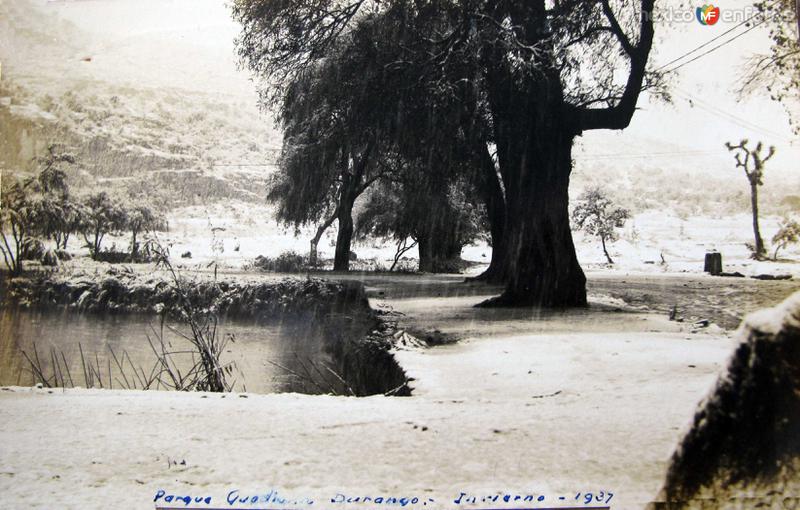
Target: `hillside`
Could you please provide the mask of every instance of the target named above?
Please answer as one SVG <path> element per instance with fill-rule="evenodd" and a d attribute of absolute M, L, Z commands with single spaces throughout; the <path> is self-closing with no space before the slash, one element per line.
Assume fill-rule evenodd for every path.
<path fill-rule="evenodd" d="M 107 186 L 111 188 L 148 187 L 164 195 L 177 205 L 235 197 L 243 200 L 262 201 L 265 180 L 280 143 L 280 135 L 272 128 L 272 122 L 258 111 L 254 92 L 246 93 L 240 86 L 227 94 L 202 86 L 192 87 L 192 76 L 182 75 L 182 81 L 160 79 L 163 65 L 157 65 L 149 77 L 143 71 L 141 80 L 131 80 L 128 72 L 140 66 L 127 58 L 137 50 L 144 51 L 143 45 L 126 37 L 124 43 L 100 48 L 91 35 L 66 19 L 47 12 L 48 7 L 26 1 L 2 4 L 3 75 L 0 84 L 0 129 L 3 141 L 0 147 L 0 162 L 9 172 L 32 171 L 32 159 L 51 143 L 60 143 L 76 153 L 79 165 L 71 177 L 78 187 Z M 206 55 L 195 48 L 195 61 L 188 64 L 202 68 L 203 60 L 214 60 L 215 54 Z M 167 41 L 147 37 L 148 44 L 166 48 Z"/>

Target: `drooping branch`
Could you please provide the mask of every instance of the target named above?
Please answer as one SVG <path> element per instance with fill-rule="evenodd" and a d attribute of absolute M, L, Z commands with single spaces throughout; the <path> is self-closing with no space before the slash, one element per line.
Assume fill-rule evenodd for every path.
<path fill-rule="evenodd" d="M 242 25 L 243 30 L 237 41 L 237 50 L 242 62 L 256 74 L 267 79 L 274 79 L 274 85 L 279 89 L 325 54 L 347 31 L 367 0 L 339 1 L 335 0 L 236 0 L 232 4 L 233 18 Z"/>

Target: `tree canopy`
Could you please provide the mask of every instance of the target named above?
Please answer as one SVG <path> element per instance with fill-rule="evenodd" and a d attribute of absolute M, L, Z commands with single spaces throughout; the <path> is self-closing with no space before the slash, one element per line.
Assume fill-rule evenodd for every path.
<path fill-rule="evenodd" d="M 772 44 L 766 53 L 757 53 L 749 56 L 739 90 L 742 95 L 758 92 L 767 92 L 772 99 L 783 103 L 791 117 L 796 129 L 800 128 L 796 115 L 800 90 L 800 15 L 797 11 L 799 4 L 794 0 L 763 0 L 755 3 L 756 8 L 766 24 Z"/>
<path fill-rule="evenodd" d="M 329 97 L 348 96 L 344 104 L 357 104 L 366 93 L 377 116 L 340 116 L 348 133 L 331 139 L 342 148 L 357 140 L 374 140 L 377 156 L 396 155 L 395 161 L 426 163 L 413 166 L 426 174 L 462 172 L 486 176 L 484 190 L 501 189 L 503 214 L 490 215 L 504 238 L 498 258 L 507 292 L 492 304 L 585 305 L 585 279 L 574 252 L 567 207 L 573 138 L 590 129 L 623 129 L 629 124 L 641 91 L 659 85 L 659 74 L 646 68 L 654 37 L 652 0 L 545 1 L 477 0 L 234 0 L 233 16 L 243 25 L 237 48 L 243 63 L 262 79 L 262 97 L 265 105 L 278 105 L 293 97 L 296 84 L 329 67 L 341 82 Z M 496 161 L 497 172 L 484 163 L 487 150 Z M 482 192 L 488 208 L 489 198 L 500 194 Z M 501 182 L 495 187 L 491 182 L 497 173 Z M 347 66 L 346 62 L 361 62 L 362 66 Z"/>

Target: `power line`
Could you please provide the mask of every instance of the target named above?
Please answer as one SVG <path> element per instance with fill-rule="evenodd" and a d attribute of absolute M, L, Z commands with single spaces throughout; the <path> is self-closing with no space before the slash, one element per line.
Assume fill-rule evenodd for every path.
<path fill-rule="evenodd" d="M 652 152 L 650 153 L 615 153 L 617 154 L 610 153 L 592 154 L 576 155 L 574 159 L 589 159 L 593 160 L 618 159 L 634 159 L 660 157 L 691 156 L 705 156 L 718 155 L 720 151 L 702 150 L 686 150 L 684 151 Z"/>
<path fill-rule="evenodd" d="M 672 157 L 678 159 L 684 159 L 680 157 L 715 157 L 722 158 L 726 153 L 718 150 L 690 149 L 688 150 L 683 150 L 643 153 L 610 153 L 588 154 L 575 155 L 573 159 L 582 160 L 604 160 L 658 158 L 661 157 Z"/>
<path fill-rule="evenodd" d="M 669 62 L 659 67 L 656 71 L 659 71 L 671 65 L 696 52 L 728 34 L 749 22 L 754 18 L 758 16 L 758 13 L 751 16 L 735 26 L 702 44 L 699 46 L 683 54 Z"/>
<path fill-rule="evenodd" d="M 715 116 L 745 129 L 756 132 L 769 137 L 777 138 L 786 143 L 793 144 L 791 140 L 784 135 L 764 127 L 758 125 L 744 118 L 735 115 L 700 99 L 683 90 L 679 89 L 678 95 L 683 98 L 691 102 L 694 106 Z"/>
<path fill-rule="evenodd" d="M 706 51 L 695 57 L 676 66 L 663 72 L 670 73 L 675 71 L 686 65 L 687 65 L 715 51 L 741 37 L 762 24 L 767 20 L 763 19 L 752 26 L 743 32 L 742 32 L 722 43 Z"/>

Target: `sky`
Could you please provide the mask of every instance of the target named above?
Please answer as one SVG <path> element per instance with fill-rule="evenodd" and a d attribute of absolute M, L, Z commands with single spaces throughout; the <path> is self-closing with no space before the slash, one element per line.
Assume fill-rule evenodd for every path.
<path fill-rule="evenodd" d="M 44 13 L 43 22 L 56 29 L 55 37 L 62 36 L 74 44 L 64 76 L 100 79 L 137 86 L 172 87 L 216 94 L 239 95 L 255 107 L 255 87 L 246 71 L 237 69 L 233 41 L 239 30 L 223 0 L 14 0 L 31 4 Z M 791 130 L 785 108 L 765 97 L 754 96 L 740 100 L 735 93 L 745 58 L 754 52 L 765 52 L 770 42 L 764 29 L 756 28 L 709 54 L 683 67 L 671 76 L 674 99 L 671 104 L 652 102 L 643 97 L 630 127 L 621 132 L 598 131 L 586 133 L 578 142 L 575 153 L 577 167 L 589 170 L 611 165 L 645 169 L 654 166 L 724 172 L 733 170 L 733 159 L 722 145 L 745 138 L 778 147 L 770 171 L 781 176 L 797 176 L 800 146 Z M 662 65 L 734 27 L 740 21 L 723 17 L 717 24 L 704 26 L 693 17 L 694 5 L 672 10 L 674 17 L 686 17 L 685 21 L 657 22 L 655 52 L 651 57 L 656 66 Z M 741 15 L 750 4 L 744 1 L 729 0 L 719 6 L 729 16 Z M 4 67 L 4 72 L 13 77 L 15 71 L 36 74 L 44 69 L 17 64 Z M 92 57 L 90 65 L 80 62 L 83 57 Z"/>

